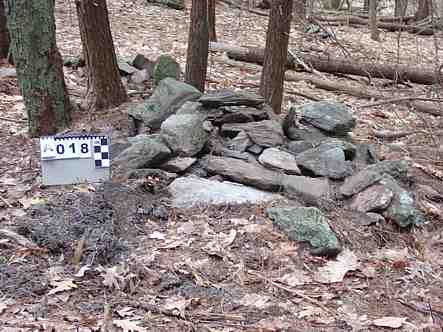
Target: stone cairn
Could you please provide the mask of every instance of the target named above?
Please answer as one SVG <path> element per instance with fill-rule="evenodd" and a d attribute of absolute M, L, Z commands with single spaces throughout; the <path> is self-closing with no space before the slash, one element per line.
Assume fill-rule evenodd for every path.
<path fill-rule="evenodd" d="M 203 94 L 190 85 L 169 77 L 161 80 L 149 99 L 129 110 L 132 137 L 113 142 L 111 149 L 114 159 L 114 169 L 130 178 L 156 177 L 165 182 L 171 195 L 173 205 L 180 208 L 211 204 L 232 204 L 269 202 L 284 197 L 297 201 L 297 205 L 275 206 L 267 209 L 267 216 L 293 240 L 310 242 L 312 254 L 333 256 L 340 252 L 341 246 L 322 211 L 338 205 L 361 214 L 362 224 L 368 225 L 389 220 L 403 228 L 422 224 L 425 220 L 416 207 L 414 198 L 407 189 L 408 184 L 407 163 L 403 160 L 391 160 L 379 161 L 371 146 L 353 143 L 350 133 L 355 127 L 357 121 L 343 104 L 331 102 L 316 102 L 290 108 L 286 117 L 282 122 L 259 95 L 242 91 L 220 90 Z"/>

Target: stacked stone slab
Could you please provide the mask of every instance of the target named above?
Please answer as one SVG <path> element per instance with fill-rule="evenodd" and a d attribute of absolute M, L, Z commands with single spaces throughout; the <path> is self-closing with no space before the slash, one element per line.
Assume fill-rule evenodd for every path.
<path fill-rule="evenodd" d="M 133 107 L 129 112 L 130 121 L 135 124 L 135 136 L 126 142 L 116 142 L 121 147 L 127 147 L 115 159 L 115 165 L 120 169 L 133 175 L 136 168 L 140 174 L 150 173 L 154 167 L 159 172 L 165 172 L 164 178 L 174 179 L 169 188 L 174 200 L 182 208 L 187 201 L 192 206 L 211 202 L 233 204 L 226 193 L 231 189 L 241 203 L 249 200 L 254 203 L 282 196 L 266 195 L 265 191 L 279 193 L 306 206 L 316 207 L 316 210 L 290 210 L 295 207 L 279 206 L 269 212 L 275 223 L 296 239 L 301 240 L 294 230 L 307 230 L 308 225 L 297 225 L 303 220 L 311 220 L 313 229 L 329 232 L 327 219 L 318 208 L 326 210 L 337 205 L 338 200 L 349 209 L 361 214 L 369 220 L 379 222 L 386 218 L 402 227 L 421 224 L 424 220 L 415 205 L 415 200 L 404 185 L 408 181 L 407 164 L 403 161 L 378 161 L 370 147 L 354 143 L 349 134 L 356 127 L 356 121 L 347 107 L 340 103 L 328 102 L 317 102 L 290 109 L 285 119 L 281 121 L 261 97 L 253 93 L 226 89 L 202 94 L 191 86 L 169 77 L 160 81 L 152 96 L 148 100 Z M 341 248 L 331 235 L 324 234 L 320 242 L 328 245 L 313 250 L 313 254 L 337 253 Z M 139 133 L 136 128 L 147 128 L 150 135 Z M 213 180 L 214 175 L 227 182 L 222 186 L 218 180 Z M 304 240 L 316 244 L 316 237 Z M 243 186 L 232 187 L 235 182 Z M 251 190 L 248 186 L 256 187 L 257 191 Z M 187 199 L 179 200 L 180 194 Z"/>

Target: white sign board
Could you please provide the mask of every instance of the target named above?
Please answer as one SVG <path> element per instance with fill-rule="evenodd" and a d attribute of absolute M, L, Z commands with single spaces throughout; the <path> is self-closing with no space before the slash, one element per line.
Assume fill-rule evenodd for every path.
<path fill-rule="evenodd" d="M 48 185 L 53 185 L 70 184 L 86 182 L 100 182 L 110 178 L 110 150 L 109 152 L 110 141 L 108 137 L 103 135 L 74 135 L 70 136 L 49 136 L 40 138 L 40 149 L 43 184 Z"/>

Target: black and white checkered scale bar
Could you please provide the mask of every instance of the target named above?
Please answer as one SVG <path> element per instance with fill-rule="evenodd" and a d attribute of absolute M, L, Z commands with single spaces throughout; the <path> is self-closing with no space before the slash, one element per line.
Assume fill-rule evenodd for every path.
<path fill-rule="evenodd" d="M 102 167 L 110 167 L 109 141 L 109 139 L 105 137 L 95 137 L 92 139 L 93 151 L 93 156 L 95 164 L 95 167 L 99 168 Z"/>

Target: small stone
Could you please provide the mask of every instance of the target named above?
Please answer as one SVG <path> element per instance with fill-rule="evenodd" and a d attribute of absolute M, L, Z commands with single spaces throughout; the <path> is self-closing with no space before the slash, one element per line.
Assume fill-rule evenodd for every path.
<path fill-rule="evenodd" d="M 227 147 L 232 150 L 240 152 L 243 152 L 247 150 L 253 143 L 247 134 L 243 131 L 241 131 L 238 135 L 229 141 Z"/>
<path fill-rule="evenodd" d="M 194 164 L 197 160 L 196 158 L 188 157 L 177 157 L 168 161 L 159 167 L 162 169 L 166 171 L 176 173 L 180 173 L 185 171 Z"/>
<path fill-rule="evenodd" d="M 361 212 L 375 212 L 382 211 L 388 207 L 393 197 L 393 192 L 388 188 L 384 186 L 380 185 L 374 185 L 359 193 L 355 198 L 350 207 L 355 210 Z"/>
<path fill-rule="evenodd" d="M 287 143 L 285 147 L 286 149 L 296 156 L 301 153 L 315 147 L 313 143 L 309 141 L 292 141 L 288 143 Z"/>
<path fill-rule="evenodd" d="M 370 212 L 365 214 L 367 218 L 367 219 L 362 222 L 362 224 L 368 226 L 374 224 L 381 224 L 385 223 L 385 218 L 381 215 L 377 213 Z"/>
<path fill-rule="evenodd" d="M 311 173 L 316 176 L 324 176 L 333 179 L 342 179 L 351 174 L 352 170 L 348 161 L 346 161 L 344 152 L 341 148 L 325 144 L 303 152 L 297 155 L 296 161 L 302 172 Z"/>
<path fill-rule="evenodd" d="M 287 175 L 282 178 L 282 184 L 286 193 L 290 196 L 295 196 L 295 198 L 302 200 L 304 203 L 316 206 L 321 206 L 323 202 L 329 200 L 330 196 L 331 190 L 329 182 L 327 178 L 314 178 L 302 176 L 297 176 Z"/>
<path fill-rule="evenodd" d="M 247 151 L 253 153 L 251 154 L 257 155 L 261 154 L 264 149 L 263 147 L 257 144 L 255 144 L 251 145 L 251 146 L 247 148 Z"/>
<path fill-rule="evenodd" d="M 279 146 L 284 143 L 284 135 L 282 129 L 280 125 L 277 121 L 271 120 L 264 120 L 262 121 L 245 123 L 233 124 L 224 124 L 221 129 L 221 134 L 226 137 L 235 137 L 238 133 L 242 131 L 246 132 L 252 141 L 254 143 L 264 147 L 270 147 Z"/>
<path fill-rule="evenodd" d="M 154 84 L 157 85 L 164 79 L 169 77 L 174 79 L 179 80 L 181 71 L 180 66 L 175 59 L 168 55 L 161 55 L 157 60 L 153 72 Z"/>
<path fill-rule="evenodd" d="M 327 132 L 330 132 L 336 135 L 343 135 L 353 130 L 356 125 L 356 121 L 344 104 L 327 102 L 314 102 L 302 106 L 300 111 L 302 120 L 318 128 Z"/>
<path fill-rule="evenodd" d="M 150 76 L 152 75 L 154 66 L 155 66 L 155 62 L 150 60 L 147 58 L 142 54 L 137 54 L 133 60 L 132 62 L 132 66 L 139 70 L 147 70 Z"/>
<path fill-rule="evenodd" d="M 149 80 L 150 78 L 150 77 L 147 70 L 145 69 L 143 70 L 137 70 L 131 77 L 131 82 L 137 84 L 141 84 L 144 82 Z"/>
<path fill-rule="evenodd" d="M 127 63 L 127 62 L 123 60 L 119 60 L 118 63 L 118 67 L 121 75 L 124 76 L 128 76 L 134 74 L 137 70 L 137 69 Z"/>
<path fill-rule="evenodd" d="M 267 148 L 261 154 L 258 159 L 261 164 L 271 169 L 279 170 L 283 171 L 287 174 L 297 175 L 301 174 L 300 170 L 297 165 L 295 158 L 292 154 L 280 150 L 276 148 Z"/>

